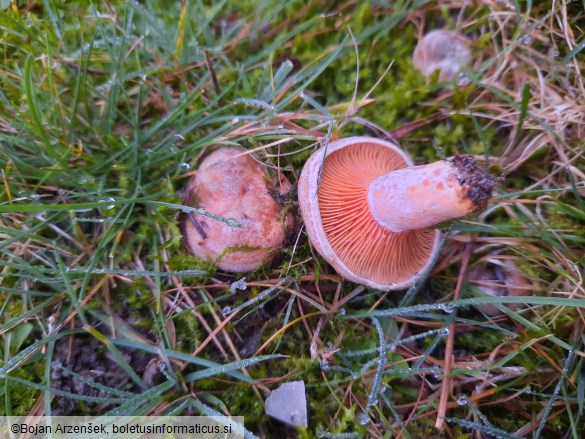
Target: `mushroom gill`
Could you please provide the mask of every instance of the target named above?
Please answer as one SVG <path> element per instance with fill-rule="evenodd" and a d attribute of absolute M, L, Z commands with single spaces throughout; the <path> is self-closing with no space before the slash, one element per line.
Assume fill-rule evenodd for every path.
<path fill-rule="evenodd" d="M 383 227 L 374 219 L 368 204 L 368 188 L 373 180 L 392 171 L 408 166 L 403 157 L 391 149 L 375 143 L 358 143 L 336 151 L 326 156 L 318 192 L 319 205 L 324 231 L 335 253 L 345 265 L 357 275 L 381 284 L 399 283 L 412 277 L 425 266 L 432 251 L 435 235 L 433 231 L 417 230 L 395 233 Z"/>

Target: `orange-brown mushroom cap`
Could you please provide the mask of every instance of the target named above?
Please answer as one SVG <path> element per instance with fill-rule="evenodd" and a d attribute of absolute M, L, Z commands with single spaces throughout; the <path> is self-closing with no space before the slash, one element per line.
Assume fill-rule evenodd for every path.
<path fill-rule="evenodd" d="M 283 175 L 274 187 L 268 183 L 265 166 L 255 160 L 242 147 L 226 147 L 217 150 L 206 158 L 188 184 L 186 203 L 204 209 L 210 213 L 228 219 L 234 219 L 242 227 L 234 227 L 205 215 L 193 214 L 185 219 L 183 226 L 184 237 L 187 248 L 197 257 L 215 262 L 220 269 L 235 272 L 250 271 L 271 260 L 282 247 L 287 232 L 294 224 L 293 214 L 283 215 L 280 207 L 274 199 L 270 192 L 286 193 L 291 187 L 289 182 Z"/>
<path fill-rule="evenodd" d="M 412 285 L 417 275 L 426 269 L 438 248 L 440 232 L 420 229 L 401 232 L 393 232 L 382 226 L 375 220 L 368 203 L 368 192 L 370 184 L 379 177 L 395 170 L 414 165 L 407 154 L 391 143 L 374 138 L 362 137 L 352 137 L 335 141 L 313 154 L 303 169 L 299 183 L 299 204 L 311 243 L 317 250 L 337 271 L 344 278 L 383 290 L 400 289 Z"/>

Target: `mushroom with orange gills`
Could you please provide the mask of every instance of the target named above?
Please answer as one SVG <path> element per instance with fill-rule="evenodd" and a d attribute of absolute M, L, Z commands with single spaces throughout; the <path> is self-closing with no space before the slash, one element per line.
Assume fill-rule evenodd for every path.
<path fill-rule="evenodd" d="M 299 204 L 309 239 L 313 246 L 343 278 L 382 290 L 404 289 L 412 285 L 418 274 L 426 270 L 439 249 L 440 231 L 428 228 L 449 220 L 462 217 L 484 208 L 495 184 L 495 178 L 479 168 L 472 158 L 461 156 L 422 166 L 415 166 L 411 158 L 393 143 L 371 137 L 350 137 L 334 141 L 314 153 L 306 163 L 301 174 L 298 191 Z"/>

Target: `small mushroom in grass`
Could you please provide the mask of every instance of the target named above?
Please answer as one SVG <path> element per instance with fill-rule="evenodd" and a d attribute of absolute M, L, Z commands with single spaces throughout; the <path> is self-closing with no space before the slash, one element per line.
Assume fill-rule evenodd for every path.
<path fill-rule="evenodd" d="M 382 290 L 403 289 L 413 284 L 417 274 L 425 270 L 438 250 L 440 231 L 425 229 L 447 220 L 465 216 L 484 207 L 494 187 L 495 177 L 480 170 L 470 157 L 458 157 L 424 166 L 415 166 L 408 155 L 390 142 L 368 137 L 351 137 L 332 142 L 312 155 L 304 166 L 299 182 L 299 203 L 309 238 L 314 247 L 344 278 Z"/>
<path fill-rule="evenodd" d="M 220 269 L 232 272 L 240 272 L 251 271 L 270 261 L 282 247 L 287 233 L 295 223 L 292 214 L 283 215 L 280 207 L 272 196 L 270 192 L 287 193 L 291 187 L 289 182 L 282 174 L 278 183 L 272 185 L 266 171 L 266 167 L 252 158 L 243 147 L 226 147 L 217 150 L 205 158 L 187 186 L 186 204 L 193 205 L 223 218 L 235 220 L 241 227 L 233 227 L 221 221 L 199 214 L 189 214 L 182 225 L 186 247 L 196 256 L 203 259 L 215 261 Z"/>
<path fill-rule="evenodd" d="M 533 284 L 525 274 L 521 272 L 515 263 L 510 260 L 504 260 L 497 263 L 490 263 L 479 266 L 469 271 L 467 277 L 467 281 L 473 285 L 475 285 L 480 292 L 487 295 L 499 297 L 504 296 L 519 296 L 528 295 L 533 288 Z M 492 318 L 503 314 L 496 306 L 487 304 L 473 306 Z M 506 304 L 507 307 L 513 310 L 518 310 L 523 306 L 520 304 Z"/>
<path fill-rule="evenodd" d="M 469 47 L 467 38 L 456 32 L 442 29 L 429 32 L 420 40 L 415 49 L 413 56 L 413 65 L 417 69 L 425 76 L 429 76 L 436 70 L 440 70 L 439 79 L 442 81 L 447 81 L 453 79 L 457 73 L 468 66 L 471 62 L 471 53 Z"/>

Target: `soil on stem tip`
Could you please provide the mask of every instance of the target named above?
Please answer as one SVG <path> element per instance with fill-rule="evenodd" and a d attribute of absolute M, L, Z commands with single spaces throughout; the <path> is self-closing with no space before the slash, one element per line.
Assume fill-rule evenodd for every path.
<path fill-rule="evenodd" d="M 490 173 L 480 168 L 475 160 L 469 156 L 458 156 L 451 159 L 451 163 L 457 170 L 457 178 L 459 183 L 463 186 L 467 186 L 467 197 L 471 200 L 477 211 L 484 209 L 494 189 L 497 179 Z"/>

